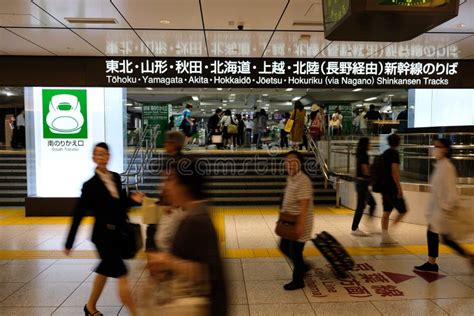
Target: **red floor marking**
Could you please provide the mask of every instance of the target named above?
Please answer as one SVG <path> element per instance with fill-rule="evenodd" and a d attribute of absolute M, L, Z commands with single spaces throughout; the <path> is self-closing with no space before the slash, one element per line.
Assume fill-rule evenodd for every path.
<path fill-rule="evenodd" d="M 436 273 L 426 272 L 422 272 L 414 270 L 413 272 L 422 278 L 429 283 L 430 283 L 434 282 L 438 280 L 446 277 L 446 275 L 444 275 Z"/>
<path fill-rule="evenodd" d="M 400 274 L 396 273 L 382 271 L 383 275 L 384 274 L 389 278 L 395 283 L 398 284 L 405 281 L 409 280 L 416 277 L 416 276 Z"/>

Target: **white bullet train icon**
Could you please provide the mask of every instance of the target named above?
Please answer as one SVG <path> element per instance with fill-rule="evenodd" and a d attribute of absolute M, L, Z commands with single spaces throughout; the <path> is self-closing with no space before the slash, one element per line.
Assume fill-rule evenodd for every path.
<path fill-rule="evenodd" d="M 81 112 L 81 104 L 76 96 L 67 94 L 60 94 L 52 97 L 49 106 L 49 112 L 46 118 L 46 122 L 51 132 L 57 134 L 74 134 L 79 132 L 84 123 L 84 118 Z"/>

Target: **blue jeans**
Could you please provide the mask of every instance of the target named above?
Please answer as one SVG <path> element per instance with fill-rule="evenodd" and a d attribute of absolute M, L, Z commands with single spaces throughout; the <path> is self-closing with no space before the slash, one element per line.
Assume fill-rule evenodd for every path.
<path fill-rule="evenodd" d="M 264 132 L 262 131 L 258 131 L 257 146 L 257 147 L 261 147 L 262 145 L 262 140 Z"/>

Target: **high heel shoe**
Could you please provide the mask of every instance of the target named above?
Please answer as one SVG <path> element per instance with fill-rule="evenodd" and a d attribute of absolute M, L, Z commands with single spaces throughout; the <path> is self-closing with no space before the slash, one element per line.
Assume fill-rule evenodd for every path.
<path fill-rule="evenodd" d="M 103 314 L 101 312 L 97 311 L 93 313 L 91 313 L 87 308 L 87 303 L 84 307 L 85 316 L 94 316 L 92 315 L 99 316 L 103 316 Z"/>

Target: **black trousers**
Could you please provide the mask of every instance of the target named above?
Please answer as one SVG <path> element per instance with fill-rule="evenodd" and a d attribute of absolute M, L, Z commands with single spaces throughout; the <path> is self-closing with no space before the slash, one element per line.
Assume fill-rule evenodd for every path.
<path fill-rule="evenodd" d="M 287 148 L 289 147 L 289 143 L 287 135 L 289 134 L 283 129 L 281 129 L 280 132 L 280 147 L 283 148 Z"/>
<path fill-rule="evenodd" d="M 157 250 L 157 247 L 155 241 L 155 237 L 157 230 L 157 224 L 148 224 L 146 230 L 146 236 L 145 249 L 153 251 L 153 250 Z"/>
<path fill-rule="evenodd" d="M 292 241 L 282 238 L 279 247 L 283 254 L 285 254 L 292 262 L 294 266 L 293 275 L 293 282 L 298 283 L 304 282 L 304 275 L 307 267 L 308 267 L 303 258 L 303 252 L 305 243 L 296 241 Z"/>
<path fill-rule="evenodd" d="M 429 230 L 429 227 L 427 233 L 428 249 L 428 253 L 429 257 L 437 258 L 439 255 L 439 234 L 433 232 Z M 454 250 L 460 255 L 464 257 L 468 256 L 467 255 L 466 251 L 456 242 L 452 240 L 446 235 L 441 235 L 444 244 Z"/>
<path fill-rule="evenodd" d="M 369 216 L 373 216 L 376 207 L 376 203 L 369 189 L 368 185 L 368 181 L 362 180 L 356 180 L 357 201 L 357 205 L 353 220 L 352 227 L 353 231 L 357 230 L 367 203 L 369 206 Z"/>

